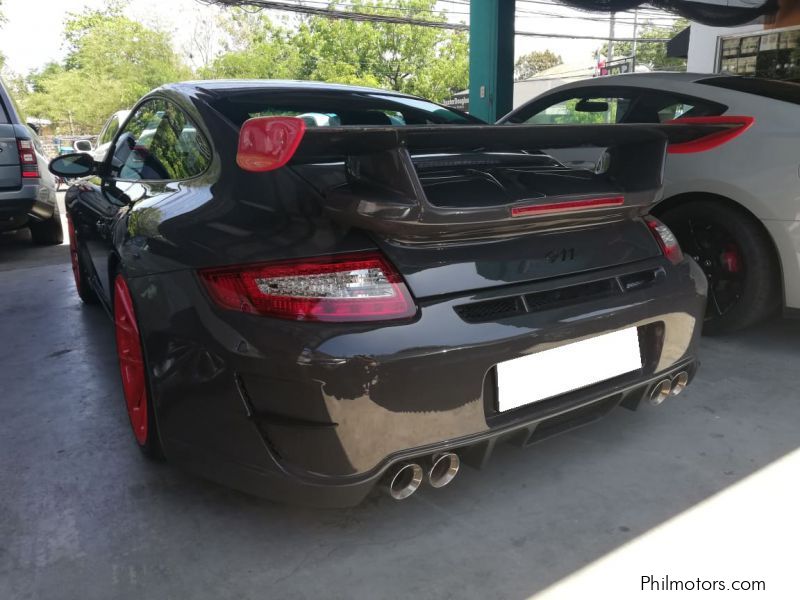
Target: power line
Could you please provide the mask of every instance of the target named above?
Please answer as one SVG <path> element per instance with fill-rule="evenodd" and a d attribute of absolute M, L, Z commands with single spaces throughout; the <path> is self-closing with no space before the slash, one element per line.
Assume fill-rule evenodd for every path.
<path fill-rule="evenodd" d="M 421 20 L 403 16 L 361 12 L 350 10 L 346 11 L 285 2 L 274 0 L 195 0 L 205 4 L 214 4 L 226 6 L 251 7 L 322 16 L 329 18 L 365 22 L 374 22 L 394 24 L 403 24 L 457 31 L 469 31 L 470 26 L 464 23 L 452 23 L 444 21 Z M 518 30 L 514 32 L 516 36 L 560 39 L 587 40 L 607 41 L 607 37 L 600 36 L 522 31 Z M 665 43 L 671 38 L 643 38 L 638 40 L 639 43 Z M 612 40 L 620 42 L 632 42 L 635 38 L 625 37 Z"/>

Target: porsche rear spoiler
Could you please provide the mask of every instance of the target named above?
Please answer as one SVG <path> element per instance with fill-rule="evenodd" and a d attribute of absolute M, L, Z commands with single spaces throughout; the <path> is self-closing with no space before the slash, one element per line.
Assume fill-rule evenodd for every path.
<path fill-rule="evenodd" d="M 338 221 L 409 242 L 509 234 L 523 230 L 565 228 L 624 219 L 643 214 L 660 196 L 666 152 L 671 144 L 683 148 L 701 138 L 725 135 L 737 126 L 733 123 L 695 123 L 660 125 L 518 125 L 370 127 L 323 127 L 307 129 L 299 118 L 267 117 L 248 120 L 240 134 L 239 164 L 248 170 L 265 171 L 289 165 L 321 194 L 324 208 Z M 587 149 L 596 148 L 598 159 L 590 170 L 566 167 L 550 156 L 556 149 Z"/>

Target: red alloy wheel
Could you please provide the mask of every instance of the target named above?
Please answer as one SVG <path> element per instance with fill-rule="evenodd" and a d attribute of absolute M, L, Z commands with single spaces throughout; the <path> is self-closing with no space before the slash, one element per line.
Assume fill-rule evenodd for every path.
<path fill-rule="evenodd" d="M 70 215 L 67 213 L 68 232 L 70 251 L 72 269 L 76 287 L 79 291 L 81 286 L 81 278 L 76 234 L 74 224 Z"/>
<path fill-rule="evenodd" d="M 147 391 L 146 392 L 145 370 L 139 332 L 129 288 L 125 280 L 121 275 L 116 275 L 114 291 L 114 314 L 117 350 L 127 410 L 137 443 L 145 446 L 148 436 Z"/>

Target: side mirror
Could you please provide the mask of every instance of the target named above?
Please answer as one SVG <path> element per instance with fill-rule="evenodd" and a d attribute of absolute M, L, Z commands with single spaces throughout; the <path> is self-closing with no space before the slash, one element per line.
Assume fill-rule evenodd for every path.
<path fill-rule="evenodd" d="M 78 153 L 74 154 L 69 154 L 58 157 L 52 160 L 49 165 L 50 172 L 60 177 L 69 178 L 78 178 L 87 177 L 96 173 L 96 163 L 91 155 L 84 153 Z"/>
<path fill-rule="evenodd" d="M 88 140 L 78 140 L 74 142 L 73 147 L 76 152 L 91 152 L 93 149 L 92 143 Z"/>
<path fill-rule="evenodd" d="M 579 112 L 597 113 L 609 111 L 609 103 L 601 101 L 593 101 L 582 99 L 576 105 L 575 109 Z"/>

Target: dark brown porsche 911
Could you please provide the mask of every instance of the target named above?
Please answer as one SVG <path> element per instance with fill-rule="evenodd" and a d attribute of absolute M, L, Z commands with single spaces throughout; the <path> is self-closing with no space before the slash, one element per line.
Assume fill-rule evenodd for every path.
<path fill-rule="evenodd" d="M 454 479 L 461 463 L 482 467 L 499 440 L 525 445 L 597 419 L 620 405 L 633 409 L 644 401 L 655 405 L 685 389 L 696 369 L 696 343 L 705 306 L 706 280 L 696 263 L 683 256 L 669 229 L 645 214 L 660 194 L 666 148 L 719 130 L 687 126 L 488 126 L 467 115 L 414 97 L 375 89 L 293 82 L 225 81 L 168 85 L 149 94 L 134 108 L 102 164 L 83 154 L 60 157 L 50 165 L 55 175 L 83 179 L 67 193 L 73 268 L 80 298 L 103 306 L 114 321 L 125 397 L 136 442 L 148 456 L 161 457 L 214 480 L 274 499 L 339 507 L 359 503 L 379 482 L 397 499 L 407 498 L 421 486 L 440 487 Z M 598 163 L 589 169 L 567 168 L 550 155 L 552 150 L 588 145 L 605 149 Z"/>

